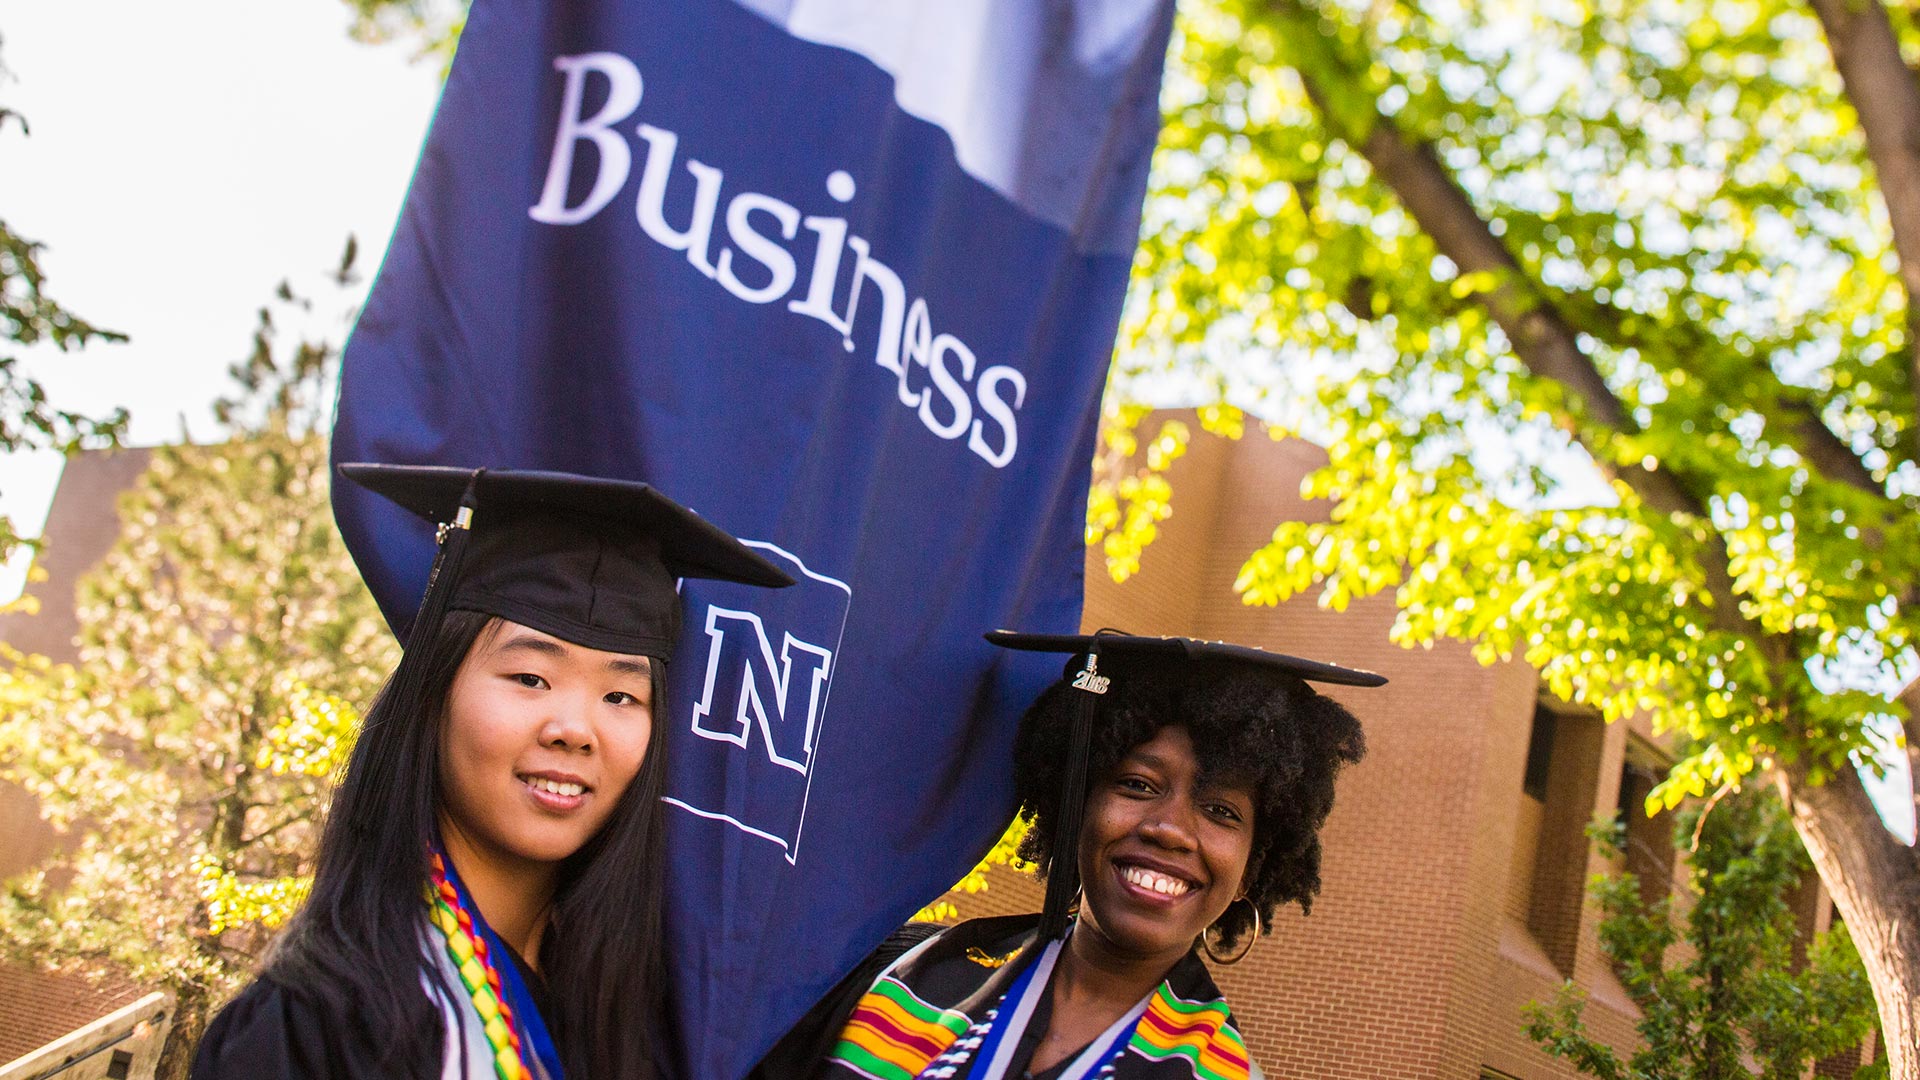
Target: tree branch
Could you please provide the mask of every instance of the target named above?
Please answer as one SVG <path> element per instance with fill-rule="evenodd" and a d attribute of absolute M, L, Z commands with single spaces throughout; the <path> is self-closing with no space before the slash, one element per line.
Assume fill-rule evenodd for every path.
<path fill-rule="evenodd" d="M 1363 154 L 1442 252 L 1465 273 L 1490 273 L 1496 285 L 1477 297 L 1512 343 L 1516 355 L 1535 376 L 1561 384 L 1574 400 L 1577 419 L 1623 434 L 1636 433 L 1638 426 L 1592 361 L 1579 347 L 1577 333 L 1547 297 L 1531 286 L 1531 280 L 1427 144 L 1405 139 L 1391 120 L 1371 110 L 1370 131 L 1341 133 Z M 1706 508 L 1671 470 L 1663 467 L 1614 469 L 1595 453 L 1596 465 L 1622 481 L 1656 512 L 1706 518 Z M 1714 624 L 1763 644 L 1767 638 L 1759 626 L 1742 615 L 1729 570 L 1729 555 L 1719 534 L 1710 532 L 1708 557 L 1701 564 L 1714 605 Z M 1301 69 L 1303 84 L 1330 126 L 1336 125 L 1334 110 L 1328 107 L 1327 89 L 1313 73 Z M 1280 11 L 1298 12 L 1297 0 L 1277 0 Z M 1571 434 L 1588 444 L 1577 426 Z"/>
<path fill-rule="evenodd" d="M 1920 394 L 1920 321 L 1916 321 L 1915 300 L 1920 297 L 1920 84 L 1906 64 L 1884 6 L 1877 0 L 1811 0 L 1810 4 L 1822 25 L 1846 94 L 1857 113 L 1888 214 L 1902 280 L 1908 296 L 1909 374 L 1914 393 Z"/>
<path fill-rule="evenodd" d="M 1406 139 L 1392 120 L 1367 107 L 1367 131 L 1341 131 L 1338 111 L 1328 107 L 1327 88 L 1312 71 L 1298 71 L 1308 92 L 1330 127 L 1360 150 L 1438 246 L 1464 273 L 1492 272 L 1498 285 L 1477 297 L 1514 344 L 1516 353 L 1534 374 L 1556 381 L 1574 393 L 1591 421 L 1624 434 L 1638 429 L 1591 360 L 1578 346 L 1577 331 L 1511 255 L 1427 144 Z M 1788 420 L 1773 436 L 1789 444 L 1821 475 L 1883 499 L 1888 493 L 1852 448 L 1826 425 L 1812 400 L 1788 391 L 1778 403 Z M 1701 513 L 1698 502 L 1672 474 L 1655 470 L 1648 476 L 1630 468 L 1618 475 L 1650 505 L 1666 513 Z M 1301 0 L 1274 0 L 1274 9 L 1299 24 L 1295 32 L 1315 33 Z M 1915 96 L 1915 117 L 1907 128 L 1909 150 L 1920 146 L 1920 93 L 1908 77 L 1908 88 Z M 1819 0 L 1843 8 L 1854 0 Z M 1916 368 L 1915 387 L 1920 392 L 1920 368 Z M 1916 229 L 1920 229 L 1920 205 L 1916 205 Z M 1876 7 L 1883 28 L 1886 15 Z"/>
<path fill-rule="evenodd" d="M 247 850 L 287 828 L 297 824 L 310 823 L 315 819 L 308 813 L 298 813 L 241 839 L 241 850 Z"/>
<path fill-rule="evenodd" d="M 1917 848 L 1920 848 L 1920 677 L 1907 684 L 1897 697 L 1907 710 L 1907 714 L 1903 721 L 1903 731 L 1909 768 L 1909 777 L 1914 803 Z"/>
<path fill-rule="evenodd" d="M 1876 479 L 1858 455 L 1837 436 L 1809 405 L 1789 405 L 1796 417 L 1794 428 L 1794 446 L 1797 452 L 1823 476 L 1882 497 L 1886 495 L 1885 486 Z"/>

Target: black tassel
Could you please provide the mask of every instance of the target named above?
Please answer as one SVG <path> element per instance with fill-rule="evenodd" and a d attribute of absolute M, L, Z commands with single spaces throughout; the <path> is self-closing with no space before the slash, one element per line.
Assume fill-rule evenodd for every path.
<path fill-rule="evenodd" d="M 1067 759 L 1063 762 L 1061 796 L 1054 823 L 1044 903 L 1039 926 L 1040 941 L 1063 936 L 1067 927 L 1069 907 L 1080 892 L 1081 883 L 1078 866 L 1078 848 L 1087 795 L 1088 763 L 1099 702 L 1109 681 L 1098 673 L 1099 636 L 1095 635 L 1089 643 L 1085 668 L 1073 680 L 1072 685 L 1082 693 L 1073 717 Z"/>
<path fill-rule="evenodd" d="M 437 637 L 459 578 L 477 501 L 477 487 L 486 470 L 477 468 L 468 480 L 453 521 L 438 526 L 436 555 L 424 595 L 403 644 L 403 653 L 386 691 L 397 702 L 408 704 L 397 714 L 416 719 L 424 704 L 426 672 L 425 648 L 418 648 Z M 385 791 L 389 785 L 405 782 L 394 773 L 401 762 L 372 760 L 365 763 L 372 773 L 364 779 L 370 791 Z M 361 800 L 359 804 L 370 818 L 391 802 L 377 796 Z M 378 820 L 357 820 L 350 823 L 358 830 L 378 830 L 386 824 Z"/>

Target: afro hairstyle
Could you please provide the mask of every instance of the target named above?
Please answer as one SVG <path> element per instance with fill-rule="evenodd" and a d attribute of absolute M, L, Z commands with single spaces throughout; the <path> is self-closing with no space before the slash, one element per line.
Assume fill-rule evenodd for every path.
<path fill-rule="evenodd" d="M 1110 774 L 1133 748 L 1152 739 L 1165 726 L 1186 726 L 1194 746 L 1203 778 L 1224 777 L 1249 784 L 1254 792 L 1254 839 L 1242 885 L 1266 928 L 1278 906 L 1295 901 L 1307 912 L 1319 887 L 1320 829 L 1333 805 L 1336 777 L 1343 765 L 1359 761 L 1365 752 L 1360 722 L 1344 707 L 1291 674 L 1231 661 L 1131 657 L 1109 660 L 1113 684 L 1100 699 L 1086 775 L 1091 786 Z M 1081 693 L 1068 684 L 1083 662 L 1075 657 L 1063 678 L 1046 689 L 1023 716 L 1015 743 L 1014 781 L 1022 816 L 1030 825 L 1020 849 L 1021 857 L 1049 872 L 1056 856 L 1052 846 L 1074 713 Z M 1254 923 L 1252 911 L 1234 903 L 1211 927 L 1222 947 L 1231 948 Z"/>

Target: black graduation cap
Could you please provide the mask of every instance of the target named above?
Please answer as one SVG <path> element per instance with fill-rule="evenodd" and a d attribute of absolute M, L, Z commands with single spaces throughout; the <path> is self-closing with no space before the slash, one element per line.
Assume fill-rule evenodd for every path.
<path fill-rule="evenodd" d="M 677 577 L 713 578 L 769 587 L 791 586 L 793 578 L 732 536 L 643 483 L 541 471 L 472 469 L 432 466 L 350 463 L 339 466 L 343 476 L 439 526 L 437 557 L 420 610 L 405 636 L 410 643 L 429 640 L 447 610 L 472 610 L 508 619 L 585 647 L 668 660 L 679 635 L 681 606 L 676 590 Z"/>
<path fill-rule="evenodd" d="M 1043 941 L 1065 932 L 1067 908 L 1080 887 L 1076 853 L 1087 791 L 1087 771 L 1099 698 L 1108 692 L 1114 679 L 1126 679 L 1128 659 L 1151 659 L 1163 662 L 1240 665 L 1309 682 L 1369 687 L 1384 685 L 1388 680 L 1379 674 L 1229 643 L 1188 638 L 1133 635 L 1107 630 L 1092 634 L 1036 634 L 995 629 L 984 636 L 989 642 L 1008 649 L 1069 654 L 1070 661 L 1062 677 L 1083 694 L 1074 715 L 1068 755 L 1062 771 L 1062 796 L 1052 833 L 1053 866 L 1048 869 L 1046 893 L 1039 930 Z M 1110 661 L 1105 670 L 1099 665 L 1103 656 Z"/>

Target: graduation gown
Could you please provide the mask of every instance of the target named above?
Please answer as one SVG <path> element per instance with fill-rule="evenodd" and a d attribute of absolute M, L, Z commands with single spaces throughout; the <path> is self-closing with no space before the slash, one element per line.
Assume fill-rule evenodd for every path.
<path fill-rule="evenodd" d="M 247 987 L 214 1018 L 199 1045 L 190 1074 L 191 1080 L 389 1080 L 394 1074 L 358 1016 L 321 1010 L 310 997 L 293 991 L 265 975 Z M 462 996 L 460 979 L 438 938 L 423 926 L 422 946 L 440 969 L 441 982 L 452 994 L 421 976 L 422 990 L 441 1014 L 443 1031 L 441 1080 L 497 1080 L 492 1050 L 471 1000 Z M 511 950 L 503 950 L 514 964 L 539 1008 L 546 1011 L 546 992 L 537 975 Z M 530 1061 L 536 1080 L 550 1080 L 538 1060 Z"/>
<path fill-rule="evenodd" d="M 980 1060 L 1006 1032 L 994 1033 L 1010 1009 L 1008 995 L 1033 981 L 1028 970 L 1041 961 L 1047 943 L 1037 941 L 1037 914 L 971 920 L 928 936 L 928 929 L 892 938 L 790 1033 L 754 1073 L 759 1078 L 811 1076 L 818 1080 L 961 1080 L 985 1073 Z M 1095 1075 L 1123 1080 L 1259 1080 L 1261 1073 L 1252 1062 L 1228 1006 L 1200 958 L 1189 951 L 1139 1007 L 1137 1019 L 1119 1025 Z M 1014 1049 L 1008 1080 L 1021 1078 L 1047 1025 L 1050 996 L 1043 983 L 1035 996 L 1037 1009 Z M 1069 1071 L 1078 1053 L 1035 1079 L 1046 1080 Z"/>

